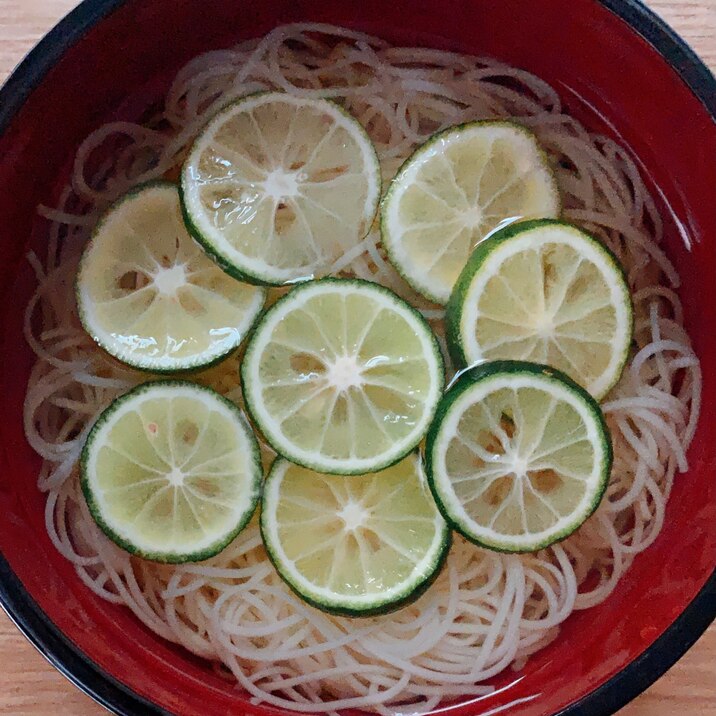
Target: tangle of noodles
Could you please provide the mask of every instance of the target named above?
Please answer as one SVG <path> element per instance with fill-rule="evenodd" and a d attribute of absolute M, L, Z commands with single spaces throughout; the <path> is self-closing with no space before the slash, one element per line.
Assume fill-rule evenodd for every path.
<path fill-rule="evenodd" d="M 666 503 L 677 473 L 686 470 L 686 452 L 697 424 L 701 387 L 700 367 L 683 326 L 677 273 L 661 249 L 663 224 L 631 155 L 612 140 L 592 133 L 563 111 L 557 92 L 535 76 L 492 60 L 429 49 L 392 47 L 380 39 L 340 28 L 307 24 L 280 27 L 263 38 L 197 57 L 179 72 L 161 107 L 144 125 L 113 121 L 92 133 L 77 150 L 71 182 L 55 207 L 39 209 L 50 225 L 45 258 L 30 256 L 39 284 L 27 308 L 25 334 L 37 357 L 27 389 L 24 424 L 29 442 L 44 460 L 37 484 L 46 495 L 46 527 L 57 549 L 73 563 L 81 580 L 102 598 L 128 607 L 151 631 L 209 660 L 247 691 L 254 700 L 296 711 L 329 712 L 351 707 L 382 713 L 427 711 L 449 697 L 490 693 L 490 679 L 510 665 L 516 668 L 557 636 L 560 624 L 575 610 L 596 606 L 609 596 L 636 556 L 656 539 L 665 518 Z M 266 557 L 255 520 L 224 552 L 204 563 L 166 567 L 131 557 L 106 539 L 92 521 L 77 485 L 77 457 L 93 419 L 116 395 L 148 378 L 108 358 L 79 327 L 72 287 L 79 255 L 98 214 L 114 199 L 139 182 L 163 176 L 174 178 L 189 144 L 213 112 L 233 98 L 264 89 L 280 89 L 297 95 L 336 98 L 363 124 L 376 144 L 386 182 L 414 147 L 442 127 L 479 118 L 512 117 L 534 130 L 552 160 L 563 198 L 565 218 L 594 232 L 614 251 L 626 269 L 634 300 L 636 321 L 633 353 L 621 380 L 603 405 L 613 437 L 615 461 L 609 489 L 596 514 L 567 540 L 535 555 L 513 556 L 483 551 L 457 537 L 441 577 L 418 602 L 384 618 L 351 619 L 329 616 L 304 604 L 283 585 Z M 366 239 L 334 264 L 333 270 L 381 282 L 417 305 L 441 335 L 442 311 L 414 294 L 386 261 L 375 227 Z M 197 377 L 240 402 L 236 356 Z"/>

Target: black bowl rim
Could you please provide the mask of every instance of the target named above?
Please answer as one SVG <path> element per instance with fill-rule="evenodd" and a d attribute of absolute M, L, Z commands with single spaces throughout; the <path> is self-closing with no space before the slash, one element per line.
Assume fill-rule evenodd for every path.
<path fill-rule="evenodd" d="M 19 629 L 44 657 L 70 681 L 104 707 L 120 716 L 172 716 L 169 712 L 147 700 L 117 680 L 92 661 L 53 624 L 29 594 L 0 552 L 0 605 Z M 603 684 L 554 716 L 610 716 L 645 690 L 668 670 L 698 639 L 716 618 L 716 569 L 698 594 L 661 636 L 637 658 Z M 85 0 L 55 26 L 27 55 L 0 89 L 0 135 L 4 132 L 29 95 L 40 83 L 59 58 L 92 27 L 127 0 Z M 658 51 L 702 103 L 716 123 L 716 79 L 687 43 L 667 24 L 639 0 L 596 0 L 629 25 Z"/>

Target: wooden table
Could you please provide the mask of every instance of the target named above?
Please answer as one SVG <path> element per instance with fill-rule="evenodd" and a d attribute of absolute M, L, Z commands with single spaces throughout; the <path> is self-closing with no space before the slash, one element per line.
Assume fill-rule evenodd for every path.
<path fill-rule="evenodd" d="M 0 714 L 19 716 L 95 716 L 106 712 L 70 684 L 33 649 L 0 610 Z M 683 659 L 645 693 L 621 711 L 619 716 L 716 716 L 716 623 Z M 59 18 L 77 4 L 76 0 L 0 0 L 0 83 L 31 47 Z M 716 0 L 647 0 L 647 4 L 654 8 L 692 45 L 712 69 L 716 69 Z"/>

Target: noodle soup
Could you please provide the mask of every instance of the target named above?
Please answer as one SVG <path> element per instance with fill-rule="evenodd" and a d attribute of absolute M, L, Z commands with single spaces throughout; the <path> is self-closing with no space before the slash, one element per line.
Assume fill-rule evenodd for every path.
<path fill-rule="evenodd" d="M 664 228 L 655 204 L 630 154 L 612 140 L 592 133 L 563 111 L 558 92 L 535 76 L 492 60 L 422 48 L 393 48 L 382 40 L 340 28 L 302 25 L 278 28 L 265 37 L 194 59 L 177 75 L 160 112 L 143 126 L 117 122 L 98 129 L 77 150 L 74 174 L 57 207 L 39 209 L 51 222 L 48 256 L 31 258 L 40 283 L 28 309 L 26 337 L 37 356 L 26 400 L 26 430 L 31 445 L 45 460 L 37 486 L 47 494 L 47 528 L 54 543 L 98 597 L 128 606 L 153 632 L 216 664 L 258 701 L 291 710 L 324 712 L 353 707 L 381 713 L 428 710 L 456 696 L 490 694 L 492 678 L 509 667 L 521 668 L 530 656 L 559 636 L 559 627 L 573 611 L 591 608 L 608 598 L 634 559 L 659 535 L 674 476 L 687 468 L 686 453 L 698 420 L 701 385 L 700 366 L 683 325 L 676 271 L 660 247 Z M 80 451 L 96 416 L 118 395 L 145 380 L 145 376 L 112 360 L 89 339 L 79 322 L 72 288 L 81 252 L 100 213 L 114 200 L 143 181 L 175 176 L 193 140 L 217 110 L 236 98 L 267 90 L 280 90 L 299 97 L 336 99 L 366 130 L 377 150 L 384 188 L 416 147 L 444 128 L 479 119 L 512 119 L 533 131 L 547 155 L 562 196 L 562 217 L 598 236 L 624 267 L 634 306 L 635 328 L 631 355 L 620 381 L 602 403 L 614 446 L 614 464 L 606 494 L 596 513 L 567 539 L 534 554 L 510 555 L 480 549 L 457 535 L 440 576 L 419 600 L 390 615 L 360 620 L 326 614 L 307 605 L 286 587 L 267 558 L 256 519 L 220 554 L 203 563 L 167 566 L 130 556 L 106 538 L 90 515 L 77 480 Z M 366 236 L 332 263 L 327 272 L 382 283 L 418 309 L 444 345 L 444 309 L 413 291 L 387 259 L 376 225 Z M 242 401 L 236 356 L 194 377 L 237 403 Z M 262 447 L 267 462 L 273 451 L 265 443 Z M 271 289 L 271 301 L 285 289 Z"/>

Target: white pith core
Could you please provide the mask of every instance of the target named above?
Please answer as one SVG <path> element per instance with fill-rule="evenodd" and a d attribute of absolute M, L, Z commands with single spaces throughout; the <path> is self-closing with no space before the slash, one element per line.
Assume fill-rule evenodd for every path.
<path fill-rule="evenodd" d="M 369 515 L 368 511 L 364 509 L 361 504 L 354 502 L 348 502 L 338 514 L 339 518 L 344 521 L 344 531 L 354 531 L 363 526 Z"/>
<path fill-rule="evenodd" d="M 180 288 L 186 285 L 186 272 L 183 264 L 176 264 L 168 268 L 159 268 L 152 278 L 159 293 L 169 296 L 174 296 Z"/>
<path fill-rule="evenodd" d="M 183 486 L 185 476 L 184 472 L 178 468 L 174 467 L 166 476 L 167 479 L 170 485 L 177 487 Z"/>
<path fill-rule="evenodd" d="M 279 199 L 297 196 L 299 193 L 299 185 L 301 178 L 298 172 L 288 172 L 280 167 L 273 170 L 267 175 L 263 185 L 265 193 L 272 198 Z"/>
<path fill-rule="evenodd" d="M 329 383 L 339 391 L 345 391 L 353 387 L 359 387 L 363 385 L 362 371 L 363 369 L 355 355 L 344 355 L 337 357 L 334 363 L 327 365 L 327 378 Z"/>

